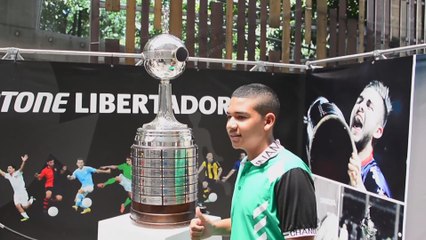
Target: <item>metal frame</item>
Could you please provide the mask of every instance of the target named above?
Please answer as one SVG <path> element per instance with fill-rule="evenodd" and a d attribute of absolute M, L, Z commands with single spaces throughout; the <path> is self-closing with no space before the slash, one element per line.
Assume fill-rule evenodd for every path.
<path fill-rule="evenodd" d="M 188 61 L 198 63 L 196 62 L 217 63 L 227 64 L 254 65 L 249 71 L 265 71 L 265 67 L 271 67 L 295 69 L 305 70 L 317 68 L 322 68 L 321 64 L 333 62 L 372 57 L 376 60 L 387 59 L 386 55 L 412 51 L 423 49 L 426 49 L 426 43 L 420 44 L 382 50 L 376 50 L 369 52 L 349 55 L 331 58 L 309 61 L 304 64 L 291 64 L 260 61 L 233 60 L 229 59 L 208 58 L 196 57 L 188 57 Z M 0 48 L 0 53 L 6 53 L 1 59 L 8 60 L 24 60 L 21 54 L 48 55 L 88 56 L 89 57 L 106 57 L 129 58 L 140 59 L 135 65 L 141 65 L 144 58 L 143 53 L 130 53 L 108 52 L 81 51 L 61 50 L 28 49 L 25 49 L 10 47 L 6 48 Z"/>
<path fill-rule="evenodd" d="M 59 55 L 78 56 L 101 57 L 109 57 L 128 58 L 141 59 L 135 64 L 140 66 L 144 58 L 143 53 L 129 53 L 109 52 L 87 51 L 56 50 L 30 49 L 25 49 L 10 47 L 8 48 L 0 48 L 0 52 L 6 53 L 2 59 L 13 60 L 24 60 L 21 54 L 48 55 Z M 296 64 L 275 63 L 271 62 L 259 61 L 232 60 L 226 59 L 209 58 L 193 57 L 188 57 L 188 61 L 193 62 L 221 63 L 228 64 L 255 65 L 250 71 L 261 69 L 267 66 L 269 67 L 292 68 L 301 69 L 305 70 L 307 67 L 306 65 Z"/>
<path fill-rule="evenodd" d="M 318 60 L 311 61 L 307 61 L 306 64 L 309 68 L 313 68 L 318 67 L 314 65 L 332 62 L 342 61 L 355 59 L 360 58 L 373 57 L 377 60 L 382 59 L 387 59 L 386 55 L 417 50 L 424 49 L 426 49 L 426 44 L 416 44 L 418 45 L 404 46 L 405 47 L 392 48 L 384 50 L 376 50 L 369 52 L 349 55 L 337 57 Z"/>

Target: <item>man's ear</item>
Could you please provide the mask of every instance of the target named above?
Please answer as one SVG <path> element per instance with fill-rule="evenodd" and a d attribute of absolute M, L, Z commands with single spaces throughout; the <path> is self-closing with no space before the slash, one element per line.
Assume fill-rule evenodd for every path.
<path fill-rule="evenodd" d="M 273 128 L 274 124 L 275 124 L 276 118 L 275 114 L 271 113 L 267 113 L 265 116 L 265 120 L 264 124 L 265 124 L 264 126 L 265 130 L 269 130 L 269 129 Z"/>
<path fill-rule="evenodd" d="M 379 125 L 375 132 L 374 131 L 373 138 L 377 139 L 381 138 L 383 134 L 384 128 L 383 126 Z"/>

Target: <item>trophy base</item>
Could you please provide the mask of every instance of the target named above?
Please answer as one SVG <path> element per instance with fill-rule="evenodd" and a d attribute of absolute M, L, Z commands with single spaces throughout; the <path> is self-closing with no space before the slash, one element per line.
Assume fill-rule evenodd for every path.
<path fill-rule="evenodd" d="M 129 218 L 129 213 L 99 221 L 98 226 L 98 240 L 115 240 L 119 239 L 134 240 L 148 239 L 163 240 L 186 240 L 191 239 L 188 225 L 181 226 L 177 225 L 170 226 L 164 227 L 158 227 L 146 225 L 139 224 Z M 222 240 L 222 236 L 211 236 L 205 240 Z M 216 221 L 221 218 L 217 216 L 206 215 L 211 221 Z"/>
<path fill-rule="evenodd" d="M 195 216 L 195 209 L 196 205 L 195 202 L 177 205 L 163 206 L 147 205 L 139 203 L 133 201 L 132 204 L 130 218 L 135 222 L 139 224 L 153 226 L 172 226 L 187 225 Z"/>

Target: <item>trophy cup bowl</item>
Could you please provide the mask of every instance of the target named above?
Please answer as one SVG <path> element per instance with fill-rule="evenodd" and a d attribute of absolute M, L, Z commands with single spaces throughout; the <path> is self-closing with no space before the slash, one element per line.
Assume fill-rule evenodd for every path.
<path fill-rule="evenodd" d="M 143 51 L 144 60 L 144 64 L 145 68 L 149 74 L 155 78 L 163 80 L 170 80 L 176 78 L 182 74 L 185 68 L 187 57 L 188 59 L 188 52 L 181 40 L 174 36 L 169 34 L 160 34 L 149 40 L 146 44 Z"/>

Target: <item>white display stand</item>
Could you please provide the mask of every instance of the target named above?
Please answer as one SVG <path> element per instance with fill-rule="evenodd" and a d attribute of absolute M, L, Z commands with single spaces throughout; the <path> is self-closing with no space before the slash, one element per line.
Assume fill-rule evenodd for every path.
<path fill-rule="evenodd" d="M 134 240 L 146 239 L 165 240 L 190 240 L 189 227 L 187 226 L 182 226 L 166 228 L 162 227 L 151 227 L 137 224 L 132 220 L 130 218 L 130 214 L 125 214 L 119 216 L 99 221 L 98 224 L 98 240 L 115 240 L 119 239 Z M 220 236 L 213 236 L 207 239 L 210 240 L 220 240 L 223 238 Z M 219 220 L 221 217 L 207 215 L 207 217 L 213 220 Z"/>

